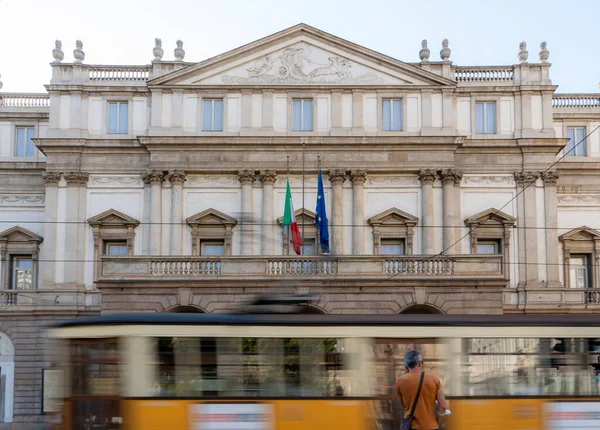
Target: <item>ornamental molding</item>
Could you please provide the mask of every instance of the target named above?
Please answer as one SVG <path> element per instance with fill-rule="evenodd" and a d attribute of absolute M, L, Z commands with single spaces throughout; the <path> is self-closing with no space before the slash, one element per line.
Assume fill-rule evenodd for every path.
<path fill-rule="evenodd" d="M 45 195 L 16 195 L 6 194 L 4 195 L 0 195 L 0 206 L 43 206 L 45 202 Z"/>
<path fill-rule="evenodd" d="M 562 206 L 600 206 L 600 194 L 594 195 L 576 195 L 572 194 L 570 195 L 559 195 L 557 196 L 559 204 Z"/>
<path fill-rule="evenodd" d="M 482 186 L 503 186 L 514 185 L 513 177 L 509 176 L 491 175 L 483 175 L 479 176 L 464 176 L 463 181 L 465 185 Z"/>
<path fill-rule="evenodd" d="M 205 186 L 219 186 L 228 185 L 239 186 L 239 181 L 238 176 L 230 175 L 196 175 L 192 176 L 188 176 L 186 183 L 190 186 L 196 185 Z"/>
<path fill-rule="evenodd" d="M 419 178 L 416 176 L 367 176 L 367 185 L 376 185 L 374 186 L 383 185 L 399 186 L 402 185 L 415 185 L 415 186 L 419 184 Z"/>
<path fill-rule="evenodd" d="M 137 175 L 132 176 L 91 176 L 90 179 L 92 187 L 113 187 L 134 186 L 139 187 L 143 186 L 143 182 L 141 176 Z"/>

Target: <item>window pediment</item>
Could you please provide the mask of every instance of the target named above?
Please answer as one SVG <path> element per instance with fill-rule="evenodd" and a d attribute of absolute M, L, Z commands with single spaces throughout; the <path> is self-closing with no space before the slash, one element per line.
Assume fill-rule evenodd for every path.
<path fill-rule="evenodd" d="M 100 226 L 104 225 L 107 226 L 111 225 L 116 226 L 135 226 L 139 225 L 139 221 L 121 212 L 114 209 L 110 209 L 88 219 L 88 223 L 92 226 Z"/>
<path fill-rule="evenodd" d="M 306 209 L 303 211 L 301 208 L 294 211 L 296 219 L 297 225 L 301 225 L 303 220 L 305 225 L 315 225 L 316 213 Z M 282 216 L 277 219 L 278 225 L 283 225 L 283 221 L 284 217 Z"/>
<path fill-rule="evenodd" d="M 42 237 L 30 231 L 19 226 L 15 226 L 1 233 L 0 234 L 0 242 L 23 243 L 35 243 L 39 244 L 44 241 Z"/>
<path fill-rule="evenodd" d="M 215 209 L 210 208 L 203 211 L 197 214 L 191 216 L 186 219 L 187 224 L 191 226 L 199 226 L 203 225 L 212 226 L 227 226 L 232 227 L 237 224 L 237 220 L 234 218 L 219 211 Z"/>
<path fill-rule="evenodd" d="M 465 224 L 471 227 L 485 222 L 486 226 L 495 224 L 498 226 L 506 225 L 511 227 L 516 222 L 516 218 L 494 208 L 490 208 L 479 213 L 465 219 Z"/>
<path fill-rule="evenodd" d="M 581 241 L 600 240 L 600 232 L 587 226 L 582 226 L 564 234 L 559 237 L 560 242 L 571 241 Z"/>
<path fill-rule="evenodd" d="M 403 226 L 408 225 L 413 226 L 417 224 L 419 219 L 418 218 L 399 209 L 395 208 L 392 208 L 372 217 L 368 221 L 369 225 L 374 226 Z"/>

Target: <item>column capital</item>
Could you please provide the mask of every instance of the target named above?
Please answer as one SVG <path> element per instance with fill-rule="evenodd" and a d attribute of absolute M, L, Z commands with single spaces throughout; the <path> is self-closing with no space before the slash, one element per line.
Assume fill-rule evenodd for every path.
<path fill-rule="evenodd" d="M 548 186 L 556 186 L 559 177 L 559 173 L 557 170 L 543 172 L 542 177 L 545 185 Z"/>
<path fill-rule="evenodd" d="M 353 184 L 354 185 L 363 185 L 365 182 L 367 178 L 367 171 L 364 169 L 355 169 L 350 171 L 350 177 Z"/>
<path fill-rule="evenodd" d="M 516 183 L 521 186 L 528 185 L 535 183 L 535 182 L 539 176 L 539 172 L 531 171 L 523 171 L 521 172 L 515 172 L 514 175 Z"/>
<path fill-rule="evenodd" d="M 276 182 L 277 176 L 277 174 L 275 170 L 263 170 L 261 171 L 260 172 L 260 179 L 263 184 L 263 186 L 266 185 L 272 185 Z"/>
<path fill-rule="evenodd" d="M 342 185 L 344 182 L 346 178 L 346 170 L 342 169 L 330 169 L 329 172 L 329 178 L 332 185 Z"/>
<path fill-rule="evenodd" d="M 178 185 L 182 186 L 183 184 L 186 180 L 186 175 L 185 171 L 181 170 L 170 170 L 166 178 L 167 179 L 169 180 L 172 186 Z"/>
<path fill-rule="evenodd" d="M 164 177 L 164 173 L 162 171 L 158 170 L 148 170 L 148 171 L 142 174 L 142 178 L 145 184 L 156 185 L 161 185 L 163 181 Z"/>
<path fill-rule="evenodd" d="M 256 176 L 254 171 L 246 169 L 242 170 L 238 170 L 238 176 L 239 182 L 243 185 L 252 185 Z"/>
<path fill-rule="evenodd" d="M 437 173 L 435 169 L 421 169 L 418 174 L 419 179 L 423 185 L 428 184 L 426 185 L 431 185 L 434 183 Z"/>
<path fill-rule="evenodd" d="M 460 184 L 461 180 L 463 176 L 463 172 L 457 169 L 442 169 L 440 172 L 440 176 L 443 184 L 452 183 L 456 185 Z"/>
<path fill-rule="evenodd" d="M 67 186 L 86 186 L 88 182 L 89 178 L 89 173 L 85 172 L 79 172 L 64 172 L 63 174 L 67 183 Z"/>
<path fill-rule="evenodd" d="M 45 171 L 47 172 L 43 172 L 42 177 L 47 187 L 48 186 L 57 186 L 60 180 L 61 176 L 61 172 L 55 171 Z"/>

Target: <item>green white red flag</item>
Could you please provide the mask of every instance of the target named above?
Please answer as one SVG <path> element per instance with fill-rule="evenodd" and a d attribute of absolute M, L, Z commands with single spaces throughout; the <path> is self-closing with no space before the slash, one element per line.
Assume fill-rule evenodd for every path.
<path fill-rule="evenodd" d="M 303 244 L 303 239 L 297 224 L 294 209 L 289 181 L 288 179 L 286 187 L 286 196 L 284 214 L 283 225 L 284 227 L 288 226 L 288 234 L 292 243 L 294 251 L 297 255 L 301 255 L 301 248 Z"/>

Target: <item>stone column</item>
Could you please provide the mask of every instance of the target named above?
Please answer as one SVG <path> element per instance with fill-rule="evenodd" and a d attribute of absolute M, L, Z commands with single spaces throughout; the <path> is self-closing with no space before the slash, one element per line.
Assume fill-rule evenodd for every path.
<path fill-rule="evenodd" d="M 150 251 L 151 255 L 161 255 L 161 220 L 162 206 L 161 201 L 162 195 L 162 184 L 164 177 L 164 172 L 157 170 L 150 170 L 142 176 L 145 183 L 150 184 L 151 190 L 150 205 L 151 203 L 150 218 L 151 225 L 150 232 Z"/>
<path fill-rule="evenodd" d="M 252 127 L 252 94 L 253 94 L 252 90 L 243 89 L 241 90 L 242 96 L 242 108 L 241 123 L 241 127 L 243 131 L 249 131 Z"/>
<path fill-rule="evenodd" d="M 428 255 L 434 254 L 434 239 L 435 237 L 433 227 L 434 220 L 433 201 L 433 186 L 436 176 L 436 169 L 421 169 L 419 173 L 419 179 L 422 185 L 422 253 Z"/>
<path fill-rule="evenodd" d="M 260 178 L 263 185 L 263 213 L 262 218 L 263 222 L 262 235 L 262 255 L 273 255 L 273 244 L 274 236 L 273 232 L 274 228 L 274 202 L 274 184 L 277 178 L 276 171 L 272 170 L 264 170 L 260 172 Z"/>
<path fill-rule="evenodd" d="M 346 178 L 346 171 L 342 169 L 333 169 L 329 171 L 329 177 L 332 188 L 332 211 L 331 226 L 333 243 L 331 248 L 333 254 L 339 255 L 343 254 L 343 234 L 344 230 L 343 223 L 343 184 Z"/>
<path fill-rule="evenodd" d="M 559 248 L 557 214 L 557 181 L 559 177 L 558 171 L 547 171 L 542 176 L 545 187 L 544 197 L 545 195 L 546 225 L 546 231 L 547 267 L 547 285 L 550 287 L 556 287 L 561 286 L 559 275 Z"/>
<path fill-rule="evenodd" d="M 262 91 L 263 96 L 262 107 L 262 131 L 273 131 L 273 89 L 266 89 Z"/>
<path fill-rule="evenodd" d="M 462 177 L 462 172 L 456 169 L 444 169 L 439 173 L 443 184 L 443 248 L 444 254 L 450 255 L 456 253 L 455 248 L 458 245 L 455 245 L 455 231 L 457 226 L 457 222 L 455 214 L 455 201 L 454 190 L 455 184 L 459 184 Z"/>
<path fill-rule="evenodd" d="M 46 222 L 44 225 L 44 241 L 42 245 L 41 251 L 42 287 L 54 287 L 56 280 L 56 259 L 57 237 L 57 222 L 58 202 L 58 185 L 61 176 L 61 172 L 43 172 L 43 178 L 46 186 L 45 191 L 45 208 L 44 219 Z"/>
<path fill-rule="evenodd" d="M 515 174 L 515 179 L 522 190 L 524 190 L 522 194 L 523 198 L 519 203 L 523 203 L 523 209 L 519 211 L 519 215 L 524 215 L 520 220 L 521 226 L 525 228 L 525 236 L 523 252 L 525 266 L 524 275 L 525 281 L 528 286 L 534 286 L 539 280 L 539 270 L 538 266 L 539 260 L 538 246 L 537 211 L 536 187 L 535 183 L 540 173 L 533 171 L 519 172 Z"/>
<path fill-rule="evenodd" d="M 352 93 L 353 97 L 352 110 L 352 114 L 353 120 L 352 127 L 353 131 L 360 132 L 364 132 L 363 113 L 363 102 L 364 90 L 353 90 Z"/>
<path fill-rule="evenodd" d="M 523 228 L 515 230 L 515 231 L 518 236 L 518 252 L 517 261 L 524 264 L 515 266 L 518 272 L 518 287 L 525 287 L 526 283 L 526 264 L 527 260 L 526 239 L 526 230 Z M 522 172 L 515 172 L 514 175 L 516 185 L 517 201 L 517 225 L 520 227 L 525 227 L 525 199 L 523 191 L 525 176 Z"/>
<path fill-rule="evenodd" d="M 353 244 L 352 251 L 353 255 L 359 255 L 364 254 L 364 232 L 365 228 L 364 203 L 364 184 L 366 180 L 367 174 L 366 170 L 362 169 L 355 169 L 350 172 L 350 175 L 353 186 Z"/>
<path fill-rule="evenodd" d="M 248 170 L 240 170 L 238 173 L 238 178 L 241 184 L 241 216 L 239 221 L 241 238 L 241 255 L 253 255 L 253 221 L 254 217 L 253 208 L 253 200 L 252 196 L 253 192 L 253 184 L 255 176 L 254 171 Z"/>
<path fill-rule="evenodd" d="M 64 283 L 69 286 L 75 288 L 84 286 L 84 268 L 85 254 L 84 239 L 86 226 L 85 221 L 86 210 L 85 212 L 87 187 L 89 174 L 85 172 L 65 172 L 64 176 L 67 183 L 67 198 L 65 252 L 64 277 Z"/>
<path fill-rule="evenodd" d="M 167 177 L 171 184 L 171 236 L 170 251 L 171 255 L 181 255 L 183 240 L 182 236 L 184 219 L 183 221 L 183 185 L 186 179 L 186 175 L 184 171 L 180 170 L 171 170 Z"/>

